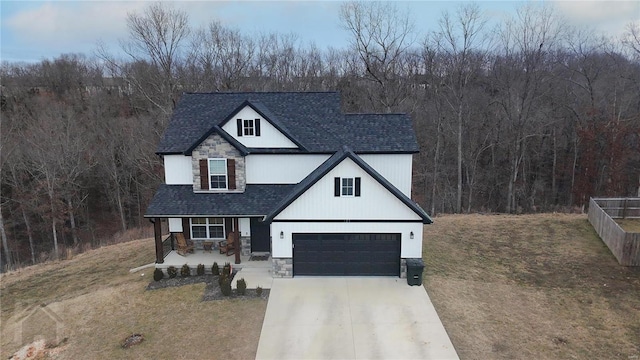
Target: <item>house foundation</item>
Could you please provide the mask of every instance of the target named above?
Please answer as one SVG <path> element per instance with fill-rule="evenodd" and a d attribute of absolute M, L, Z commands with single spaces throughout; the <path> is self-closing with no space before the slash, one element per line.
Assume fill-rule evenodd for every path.
<path fill-rule="evenodd" d="M 293 258 L 272 258 L 272 276 L 275 278 L 289 278 L 293 277 Z"/>

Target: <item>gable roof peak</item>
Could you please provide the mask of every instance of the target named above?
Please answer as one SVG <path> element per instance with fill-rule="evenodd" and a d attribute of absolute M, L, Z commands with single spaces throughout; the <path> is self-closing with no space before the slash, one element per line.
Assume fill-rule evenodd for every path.
<path fill-rule="evenodd" d="M 379 173 L 346 145 L 344 145 L 337 151 L 293 188 L 290 194 L 279 202 L 275 207 L 263 220 L 269 223 L 280 213 L 300 196 L 338 165 L 347 158 L 349 158 L 370 176 L 413 211 L 422 219 L 423 223 L 428 224 L 432 223 L 432 219 L 429 216 L 417 203 L 412 200 Z"/>

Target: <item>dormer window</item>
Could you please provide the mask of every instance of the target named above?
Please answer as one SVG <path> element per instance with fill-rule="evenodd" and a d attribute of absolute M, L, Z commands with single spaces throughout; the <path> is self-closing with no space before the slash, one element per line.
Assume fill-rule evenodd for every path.
<path fill-rule="evenodd" d="M 238 137 L 247 136 L 247 137 L 260 136 L 260 118 L 252 119 L 242 119 L 238 118 L 237 121 L 237 133 Z"/>

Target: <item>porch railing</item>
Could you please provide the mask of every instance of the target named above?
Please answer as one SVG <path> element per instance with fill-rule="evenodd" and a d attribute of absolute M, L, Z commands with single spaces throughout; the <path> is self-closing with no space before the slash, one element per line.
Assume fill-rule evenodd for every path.
<path fill-rule="evenodd" d="M 167 258 L 165 257 L 173 250 L 175 250 L 175 245 L 173 235 L 169 235 L 162 243 L 163 247 L 163 258 Z"/>

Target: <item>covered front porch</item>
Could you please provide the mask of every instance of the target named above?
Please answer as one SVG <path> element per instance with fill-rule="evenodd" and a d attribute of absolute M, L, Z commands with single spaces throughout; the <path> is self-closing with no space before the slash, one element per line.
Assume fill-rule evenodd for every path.
<path fill-rule="evenodd" d="M 153 218 L 156 253 L 156 267 L 163 269 L 173 266 L 178 267 L 186 264 L 193 268 L 202 263 L 209 272 L 212 265 L 215 261 L 221 267 L 228 262 L 237 266 L 250 261 L 254 263 L 258 262 L 257 258 L 267 266 L 270 252 L 270 233 L 268 224 L 263 224 L 258 218 L 214 217 L 157 218 Z M 186 242 L 189 247 L 189 252 L 181 251 L 179 241 Z M 228 251 L 221 250 L 222 242 L 232 244 L 232 250 Z M 164 221 L 168 222 L 169 235 L 163 234 L 163 225 Z"/>

